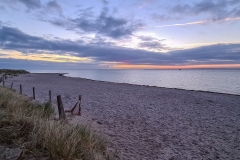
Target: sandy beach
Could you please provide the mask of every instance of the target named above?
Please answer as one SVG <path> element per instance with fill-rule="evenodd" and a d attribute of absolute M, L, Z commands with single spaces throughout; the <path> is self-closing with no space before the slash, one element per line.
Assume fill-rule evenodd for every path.
<path fill-rule="evenodd" d="M 68 119 L 74 122 L 80 120 L 91 123 L 92 127 L 109 141 L 109 148 L 116 150 L 121 160 L 173 160 L 212 159 L 233 160 L 240 159 L 240 96 L 196 91 L 191 91 L 183 90 L 125 84 L 121 84 L 60 76 L 57 74 L 26 74 L 18 77 L 10 78 L 6 80 L 5 84 L 8 88 L 13 82 L 13 87 L 18 93 L 20 83 L 23 88 L 23 93 L 30 97 L 32 96 L 32 87 L 35 87 L 37 101 L 44 102 L 48 100 L 48 91 L 51 90 L 53 99 L 52 101 L 56 106 L 56 96 L 61 94 L 64 107 L 68 109 L 74 106 L 78 99 L 78 95 L 82 95 L 82 117 L 76 116 L 69 116 Z"/>

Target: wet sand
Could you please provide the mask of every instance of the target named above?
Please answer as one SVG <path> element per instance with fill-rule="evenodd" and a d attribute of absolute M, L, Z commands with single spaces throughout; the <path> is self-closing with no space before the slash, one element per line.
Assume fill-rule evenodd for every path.
<path fill-rule="evenodd" d="M 170 160 L 210 159 L 240 159 L 240 96 L 214 93 L 206 92 L 164 88 L 105 82 L 76 78 L 64 77 L 57 74 L 28 74 L 6 80 L 5 85 L 9 87 L 13 81 L 13 88 L 19 91 L 19 85 L 22 84 L 24 94 L 32 97 L 32 87 L 35 87 L 36 93 L 36 100 L 43 102 L 48 101 L 48 91 L 52 90 L 52 102 L 56 105 L 56 96 L 61 94 L 64 107 L 68 109 L 74 106 L 78 99 L 78 95 L 82 95 L 82 117 L 74 116 L 67 117 L 72 121 L 83 120 L 92 123 L 92 127 L 108 139 L 109 143 L 109 147 L 115 149 L 123 160 Z"/>

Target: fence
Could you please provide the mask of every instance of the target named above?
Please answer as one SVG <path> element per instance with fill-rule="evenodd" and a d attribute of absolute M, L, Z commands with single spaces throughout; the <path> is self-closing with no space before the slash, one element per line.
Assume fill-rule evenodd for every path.
<path fill-rule="evenodd" d="M 69 112 L 73 115 L 77 115 L 81 116 L 81 95 L 79 95 L 78 100 L 77 102 L 71 110 L 64 110 L 63 104 L 62 102 L 61 95 L 57 95 L 57 102 L 59 117 L 60 120 L 66 120 L 66 117 L 65 112 Z M 0 83 L 3 82 L 2 86 L 6 87 L 5 83 L 6 77 L 6 75 L 2 75 L 4 76 L 0 77 Z M 36 91 L 34 86 L 32 89 L 32 97 L 31 97 L 32 99 L 36 99 Z M 50 103 L 52 103 L 52 94 L 51 90 L 49 90 L 48 95 L 49 96 L 48 101 Z M 23 94 L 23 87 L 20 83 L 19 89 L 19 93 L 22 94 Z M 12 82 L 10 88 L 13 89 L 13 85 L 14 85 Z"/>

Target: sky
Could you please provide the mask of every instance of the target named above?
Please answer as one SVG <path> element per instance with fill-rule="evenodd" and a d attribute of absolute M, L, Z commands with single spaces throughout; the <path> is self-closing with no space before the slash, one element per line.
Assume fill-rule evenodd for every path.
<path fill-rule="evenodd" d="M 240 68 L 240 0 L 130 0 L 90 0 L 86 1 L 68 0 L 0 0 L 0 68 L 27 69 L 161 69 L 196 68 Z"/>

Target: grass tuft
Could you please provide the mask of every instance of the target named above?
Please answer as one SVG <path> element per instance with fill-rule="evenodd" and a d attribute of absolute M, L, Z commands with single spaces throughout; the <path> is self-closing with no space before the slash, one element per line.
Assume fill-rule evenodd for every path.
<path fill-rule="evenodd" d="M 55 121 L 53 117 L 54 110 L 50 103 L 39 104 L 31 102 L 25 97 L 9 89 L 0 86 L 0 145 L 9 145 L 17 147 L 22 147 L 24 143 L 24 154 L 30 153 L 37 158 L 45 157 L 46 155 L 51 159 L 59 159 L 70 160 L 74 159 L 91 160 L 110 159 L 108 153 L 107 155 L 106 141 L 102 138 L 94 133 L 89 127 L 79 124 L 75 124 L 75 125 L 62 122 L 63 121 Z"/>
<path fill-rule="evenodd" d="M 0 69 L 0 74 L 12 75 L 25 74 L 29 73 L 29 72 L 24 70 L 20 70 L 6 69 Z"/>

